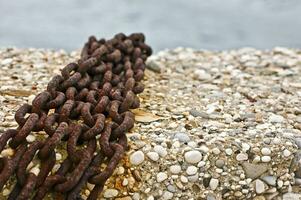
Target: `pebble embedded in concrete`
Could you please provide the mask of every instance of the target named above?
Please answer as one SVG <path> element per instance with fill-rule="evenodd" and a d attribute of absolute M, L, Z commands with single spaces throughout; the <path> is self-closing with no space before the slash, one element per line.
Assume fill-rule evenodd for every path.
<path fill-rule="evenodd" d="M 106 189 L 104 192 L 103 196 L 106 198 L 113 198 L 117 196 L 118 194 L 118 190 L 114 189 Z"/>
<path fill-rule="evenodd" d="M 168 178 L 167 174 L 163 172 L 159 172 L 157 175 L 157 182 L 162 182 Z"/>
<path fill-rule="evenodd" d="M 142 162 L 143 164 L 143 162 L 145 158 L 144 153 L 141 151 L 137 151 L 133 153 L 130 157 L 130 163 L 134 165 L 140 165 Z"/>
<path fill-rule="evenodd" d="M 184 157 L 186 162 L 191 164 L 195 164 L 202 160 L 202 155 L 199 151 L 193 150 L 191 151 L 189 151 L 184 154 Z"/>
<path fill-rule="evenodd" d="M 148 152 L 147 155 L 152 161 L 158 161 L 159 159 L 159 154 L 156 152 Z"/>

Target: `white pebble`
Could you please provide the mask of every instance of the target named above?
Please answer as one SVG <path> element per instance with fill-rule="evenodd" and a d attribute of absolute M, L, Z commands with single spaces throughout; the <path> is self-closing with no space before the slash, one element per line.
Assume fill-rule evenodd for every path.
<path fill-rule="evenodd" d="M 145 160 L 144 153 L 141 151 L 137 151 L 133 153 L 130 157 L 130 163 L 134 165 L 140 165 L 142 162 L 143 164 L 144 158 Z"/>
<path fill-rule="evenodd" d="M 264 192 L 265 190 L 265 186 L 264 182 L 258 179 L 255 181 L 255 190 L 257 194 L 260 194 Z"/>
<path fill-rule="evenodd" d="M 11 63 L 13 60 L 12 58 L 5 58 L 7 59 L 3 59 L 1 62 L 2 65 L 6 65 Z"/>
<path fill-rule="evenodd" d="M 250 145 L 246 143 L 242 143 L 242 149 L 245 153 L 246 152 L 250 149 Z"/>
<path fill-rule="evenodd" d="M 288 150 L 286 148 L 283 152 L 283 154 L 285 157 L 289 157 L 291 154 L 292 153 Z"/>
<path fill-rule="evenodd" d="M 278 188 L 281 188 L 283 186 L 284 182 L 282 180 L 278 180 L 277 183 Z"/>
<path fill-rule="evenodd" d="M 192 166 L 188 166 L 187 171 L 186 169 L 186 173 L 189 175 L 193 175 L 196 174 L 198 169 L 196 168 L 198 167 Z"/>
<path fill-rule="evenodd" d="M 185 161 L 188 163 L 194 164 L 199 162 L 199 160 L 200 162 L 202 158 L 202 154 L 198 151 L 194 150 L 187 152 L 184 154 Z"/>
<path fill-rule="evenodd" d="M 125 178 L 122 183 L 123 186 L 127 186 L 129 182 L 127 178 Z"/>
<path fill-rule="evenodd" d="M 210 150 L 209 149 L 207 146 L 203 145 L 199 148 L 200 150 L 201 151 L 205 153 L 206 153 Z"/>
<path fill-rule="evenodd" d="M 158 153 L 161 157 L 165 157 L 167 154 L 167 152 L 165 148 L 159 145 L 157 145 L 154 147 L 154 151 Z"/>
<path fill-rule="evenodd" d="M 270 162 L 271 161 L 271 157 L 269 156 L 262 156 L 261 159 L 262 162 Z"/>
<path fill-rule="evenodd" d="M 61 164 L 57 163 L 59 164 L 55 164 L 52 170 L 52 172 L 55 172 L 60 168 Z"/>
<path fill-rule="evenodd" d="M 243 161 L 248 160 L 248 155 L 244 153 L 240 153 L 236 156 L 236 160 L 239 161 Z"/>
<path fill-rule="evenodd" d="M 61 160 L 62 159 L 62 155 L 60 153 L 56 153 L 56 160 Z"/>
<path fill-rule="evenodd" d="M 167 177 L 168 177 L 166 173 L 162 172 L 159 172 L 157 175 L 157 182 L 161 182 L 167 179 Z"/>
<path fill-rule="evenodd" d="M 6 157 L 10 157 L 14 155 L 14 150 L 11 148 L 6 148 L 8 149 L 4 149 L 1 153 L 1 156 Z"/>
<path fill-rule="evenodd" d="M 186 183 L 188 182 L 188 178 L 182 175 L 180 178 L 181 182 Z"/>
<path fill-rule="evenodd" d="M 206 162 L 204 161 L 200 161 L 197 166 L 200 167 L 202 167 L 206 165 Z"/>
<path fill-rule="evenodd" d="M 152 161 L 158 161 L 159 159 L 159 154 L 156 152 L 148 152 L 147 155 Z"/>
<path fill-rule="evenodd" d="M 218 179 L 212 178 L 209 183 L 210 188 L 213 190 L 214 190 L 218 187 L 219 181 Z"/>
<path fill-rule="evenodd" d="M 104 192 L 103 196 L 106 198 L 112 198 L 117 196 L 118 195 L 118 191 L 115 189 L 106 189 Z"/>
<path fill-rule="evenodd" d="M 281 143 L 281 139 L 279 138 L 274 138 L 273 141 L 274 144 L 280 144 Z"/>
<path fill-rule="evenodd" d="M 124 174 L 125 170 L 124 167 L 120 166 L 117 171 L 118 176 L 119 175 Z"/>
<path fill-rule="evenodd" d="M 148 197 L 147 200 L 154 200 L 155 199 L 152 195 Z"/>
<path fill-rule="evenodd" d="M 8 196 L 10 194 L 10 190 L 6 189 L 5 188 L 2 192 L 3 197 L 4 196 Z"/>
<path fill-rule="evenodd" d="M 259 163 L 261 159 L 261 157 L 257 155 L 256 155 L 253 160 L 254 163 Z"/>
<path fill-rule="evenodd" d="M 213 147 L 212 152 L 216 155 L 220 154 L 220 150 L 218 148 L 214 148 Z"/>
<path fill-rule="evenodd" d="M 174 165 L 170 166 L 170 172 L 173 174 L 179 174 L 181 171 L 181 166 L 179 165 Z"/>
<path fill-rule="evenodd" d="M 165 191 L 162 196 L 162 199 L 165 200 L 169 200 L 173 198 L 173 193 L 169 192 L 170 191 Z"/>
<path fill-rule="evenodd" d="M 31 169 L 30 168 L 30 172 L 36 175 L 37 177 L 40 171 L 39 167 L 35 167 Z"/>
<path fill-rule="evenodd" d="M 29 143 L 31 143 L 35 141 L 36 139 L 36 137 L 32 135 L 29 135 L 26 137 L 26 141 Z"/>
<path fill-rule="evenodd" d="M 228 147 L 225 151 L 226 154 L 230 156 L 231 154 L 232 156 L 233 150 L 229 148 Z"/>
<path fill-rule="evenodd" d="M 271 154 L 271 150 L 269 148 L 265 147 L 261 149 L 261 151 L 262 155 L 266 156 Z"/>
<path fill-rule="evenodd" d="M 185 142 L 183 143 L 188 142 L 190 141 L 190 140 L 189 136 L 185 133 L 183 133 L 179 132 L 181 133 L 176 133 L 174 137 L 175 138 L 179 140 L 181 142 Z"/>
<path fill-rule="evenodd" d="M 284 119 L 281 115 L 277 115 L 273 114 L 269 117 L 269 121 L 273 123 L 281 123 L 285 120 Z"/>
<path fill-rule="evenodd" d="M 211 79 L 211 75 L 204 70 L 200 69 L 198 69 L 194 71 L 194 78 L 195 78 L 202 81 L 203 80 L 207 80 Z"/>

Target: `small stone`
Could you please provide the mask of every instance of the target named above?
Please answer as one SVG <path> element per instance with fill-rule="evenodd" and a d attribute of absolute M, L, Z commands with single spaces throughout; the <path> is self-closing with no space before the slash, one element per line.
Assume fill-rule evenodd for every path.
<path fill-rule="evenodd" d="M 271 157 L 269 156 L 262 156 L 261 159 L 261 161 L 266 163 L 271 161 Z"/>
<path fill-rule="evenodd" d="M 200 161 L 197 166 L 200 167 L 204 167 L 206 164 L 206 162 L 204 161 Z"/>
<path fill-rule="evenodd" d="M 120 175 L 124 174 L 125 170 L 125 168 L 121 166 L 119 168 L 118 166 L 117 174 Z"/>
<path fill-rule="evenodd" d="M 62 159 L 62 155 L 59 153 L 54 154 L 56 155 L 56 160 L 60 161 Z"/>
<path fill-rule="evenodd" d="M 199 174 L 195 174 L 187 177 L 189 181 L 190 182 L 194 182 L 198 181 L 199 176 L 197 175 Z"/>
<path fill-rule="evenodd" d="M 247 152 L 250 148 L 250 145 L 246 143 L 242 143 L 242 148 L 243 152 Z"/>
<path fill-rule="evenodd" d="M 157 73 L 160 73 L 161 71 L 161 69 L 158 63 L 154 61 L 149 61 L 146 66 L 148 69 Z"/>
<path fill-rule="evenodd" d="M 175 138 L 179 140 L 181 142 L 186 143 L 190 141 L 190 139 L 188 135 L 184 133 L 176 133 L 174 137 Z"/>
<path fill-rule="evenodd" d="M 155 200 L 155 199 L 152 195 L 148 197 L 147 200 Z"/>
<path fill-rule="evenodd" d="M 140 165 L 142 162 L 143 164 L 144 158 L 145 160 L 144 153 L 141 151 L 137 151 L 133 153 L 130 157 L 130 163 L 134 165 Z"/>
<path fill-rule="evenodd" d="M 248 160 L 248 155 L 244 153 L 240 153 L 236 156 L 236 160 L 239 161 L 243 161 Z"/>
<path fill-rule="evenodd" d="M 36 139 L 36 137 L 32 135 L 29 135 L 26 137 L 26 141 L 29 143 L 31 143 L 35 141 Z"/>
<path fill-rule="evenodd" d="M 182 175 L 180 178 L 181 182 L 186 183 L 188 182 L 188 178 Z"/>
<path fill-rule="evenodd" d="M 14 150 L 12 148 L 8 148 L 3 150 L 2 151 L 0 155 L 4 157 L 10 157 L 14 155 Z"/>
<path fill-rule="evenodd" d="M 151 190 L 152 189 L 148 187 L 148 189 L 147 187 L 144 191 L 144 193 L 148 194 Z"/>
<path fill-rule="evenodd" d="M 208 194 L 206 198 L 206 200 L 216 200 L 216 197 L 212 194 Z"/>
<path fill-rule="evenodd" d="M 197 163 L 202 160 L 202 155 L 199 151 L 193 150 L 191 151 L 189 151 L 184 154 L 185 161 L 188 163 L 193 164 Z"/>
<path fill-rule="evenodd" d="M 156 152 L 148 152 L 147 155 L 152 161 L 158 161 L 159 159 L 159 154 Z"/>
<path fill-rule="evenodd" d="M 255 190 L 257 194 L 260 194 L 264 192 L 265 191 L 265 187 L 264 182 L 260 181 L 262 180 L 257 179 L 256 181 L 255 179 Z"/>
<path fill-rule="evenodd" d="M 10 194 L 10 190 L 9 190 L 5 188 L 2 192 L 3 197 L 4 196 L 8 196 Z"/>
<path fill-rule="evenodd" d="M 267 171 L 268 169 L 267 165 L 261 164 L 255 164 L 246 162 L 245 161 L 242 165 L 246 175 L 249 178 L 254 179 L 259 177 Z"/>
<path fill-rule="evenodd" d="M 165 157 L 167 154 L 167 152 L 165 148 L 159 145 L 157 145 L 154 147 L 154 151 L 158 153 L 161 157 Z"/>
<path fill-rule="evenodd" d="M 206 80 L 210 80 L 211 79 L 211 75 L 204 70 L 200 69 L 198 69 L 194 71 L 194 78 L 202 81 Z"/>
<path fill-rule="evenodd" d="M 228 156 L 232 155 L 233 151 L 232 149 L 228 148 L 225 150 L 225 152 Z"/>
<path fill-rule="evenodd" d="M 266 156 L 271 154 L 271 150 L 269 148 L 265 147 L 261 149 L 261 151 L 262 155 Z"/>
<path fill-rule="evenodd" d="M 193 116 L 194 117 L 199 117 L 208 118 L 208 117 L 207 113 L 201 112 L 195 109 L 191 109 L 189 112 L 189 114 Z"/>
<path fill-rule="evenodd" d="M 179 174 L 181 171 L 181 166 L 179 165 L 174 165 L 170 166 L 170 172 L 173 174 Z"/>
<path fill-rule="evenodd" d="M 284 118 L 280 115 L 277 115 L 273 114 L 269 117 L 269 121 L 272 123 L 280 123 L 284 122 Z"/>
<path fill-rule="evenodd" d="M 283 152 L 283 154 L 285 157 L 289 157 L 291 154 L 292 153 L 288 150 L 286 148 Z"/>
<path fill-rule="evenodd" d="M 225 165 L 225 161 L 220 159 L 218 159 L 218 161 L 217 159 L 215 163 L 216 167 L 221 168 Z"/>
<path fill-rule="evenodd" d="M 284 182 L 282 180 L 278 180 L 277 182 L 277 186 L 280 188 L 283 186 Z"/>
<path fill-rule="evenodd" d="M 276 186 L 276 182 L 277 178 L 274 176 L 265 176 L 261 178 L 261 179 L 269 185 Z"/>
<path fill-rule="evenodd" d="M 192 175 L 196 174 L 198 169 L 196 168 L 198 167 L 192 166 L 188 166 L 187 170 L 186 171 L 187 175 Z"/>
<path fill-rule="evenodd" d="M 34 166 L 31 170 L 30 168 L 30 172 L 36 175 L 37 177 L 40 171 L 40 169 L 37 165 L 35 168 Z"/>
<path fill-rule="evenodd" d="M 122 182 L 123 187 L 124 186 L 127 186 L 129 182 L 127 178 L 125 178 Z"/>
<path fill-rule="evenodd" d="M 134 200 L 140 200 L 140 194 L 136 192 L 135 192 L 132 197 L 133 199 Z"/>
<path fill-rule="evenodd" d="M 218 187 L 219 181 L 218 179 L 212 178 L 209 183 L 210 188 L 213 190 L 214 190 Z"/>
<path fill-rule="evenodd" d="M 159 172 L 157 175 L 157 182 L 162 182 L 168 178 L 167 174 L 163 172 Z"/>
<path fill-rule="evenodd" d="M 173 193 L 169 192 L 170 191 L 165 191 L 162 196 L 162 199 L 164 200 L 168 200 L 173 198 Z"/>
<path fill-rule="evenodd" d="M 200 151 L 206 154 L 209 150 L 209 148 L 207 146 L 203 145 L 199 148 Z"/>
<path fill-rule="evenodd" d="M 212 151 L 213 154 L 218 155 L 220 154 L 220 150 L 217 148 L 213 148 Z"/>
<path fill-rule="evenodd" d="M 103 196 L 106 198 L 112 198 L 117 196 L 118 195 L 118 191 L 115 189 L 106 189 L 104 192 Z"/>
<path fill-rule="evenodd" d="M 175 186 L 171 185 L 168 185 L 167 188 L 167 190 L 173 193 L 177 191 L 175 190 L 177 190 Z"/>
<path fill-rule="evenodd" d="M 5 58 L 7 59 L 3 59 L 1 62 L 2 65 L 6 65 L 11 63 L 13 60 L 12 58 Z"/>

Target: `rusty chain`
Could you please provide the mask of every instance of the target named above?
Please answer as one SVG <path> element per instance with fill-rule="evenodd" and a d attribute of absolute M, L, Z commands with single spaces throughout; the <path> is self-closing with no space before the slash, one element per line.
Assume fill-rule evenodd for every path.
<path fill-rule="evenodd" d="M 22 105 L 15 113 L 15 119 L 19 126 L 15 129 L 10 129 L 0 135 L 0 153 L 6 148 L 14 149 L 14 155 L 0 158 L 0 185 L 1 191 L 14 175 L 16 179 L 15 184 L 8 198 L 22 200 L 31 199 L 38 200 L 43 199 L 49 191 L 65 199 L 81 199 L 80 194 L 82 189 L 89 183 L 95 185 L 89 195 L 88 200 L 97 199 L 107 180 L 113 174 L 114 170 L 127 149 L 127 141 L 126 132 L 134 126 L 134 116 L 130 109 L 138 108 L 140 104 L 137 94 L 141 93 L 144 89 L 143 83 L 139 82 L 143 79 L 146 59 L 152 54 L 151 48 L 145 44 L 145 36 L 139 32 L 127 36 L 121 32 L 109 40 L 102 39 L 98 40 L 92 35 L 84 46 L 79 60 L 64 67 L 61 71 L 61 75 L 54 76 L 48 84 L 47 89 L 36 96 L 31 105 L 27 104 Z M 67 157 L 60 164 L 59 169 L 53 170 L 56 163 L 56 150 L 58 146 L 66 146 Z M 29 134 L 44 131 L 48 137 L 30 143 L 25 139 Z M 38 159 L 40 163 L 39 168 L 29 168 L 34 159 Z M 101 171 L 100 164 L 107 163 L 106 168 Z"/>

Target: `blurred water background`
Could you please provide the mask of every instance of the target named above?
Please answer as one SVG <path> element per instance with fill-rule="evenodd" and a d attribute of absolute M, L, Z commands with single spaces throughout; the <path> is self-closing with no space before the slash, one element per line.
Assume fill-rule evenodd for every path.
<path fill-rule="evenodd" d="M 191 47 L 200 49 L 221 50 L 249 46 L 263 49 L 272 48 L 276 46 L 284 46 L 297 48 L 301 47 L 300 37 L 301 33 L 301 0 L 295 0 L 168 0 L 61 0 L 0 0 L 0 46 L 34 47 L 73 50 L 81 47 L 89 35 L 94 34 L 98 37 L 111 38 L 115 33 L 122 32 L 128 33 L 135 32 L 144 32 L 148 42 L 156 51 L 167 48 L 173 48 L 178 46 Z"/>

